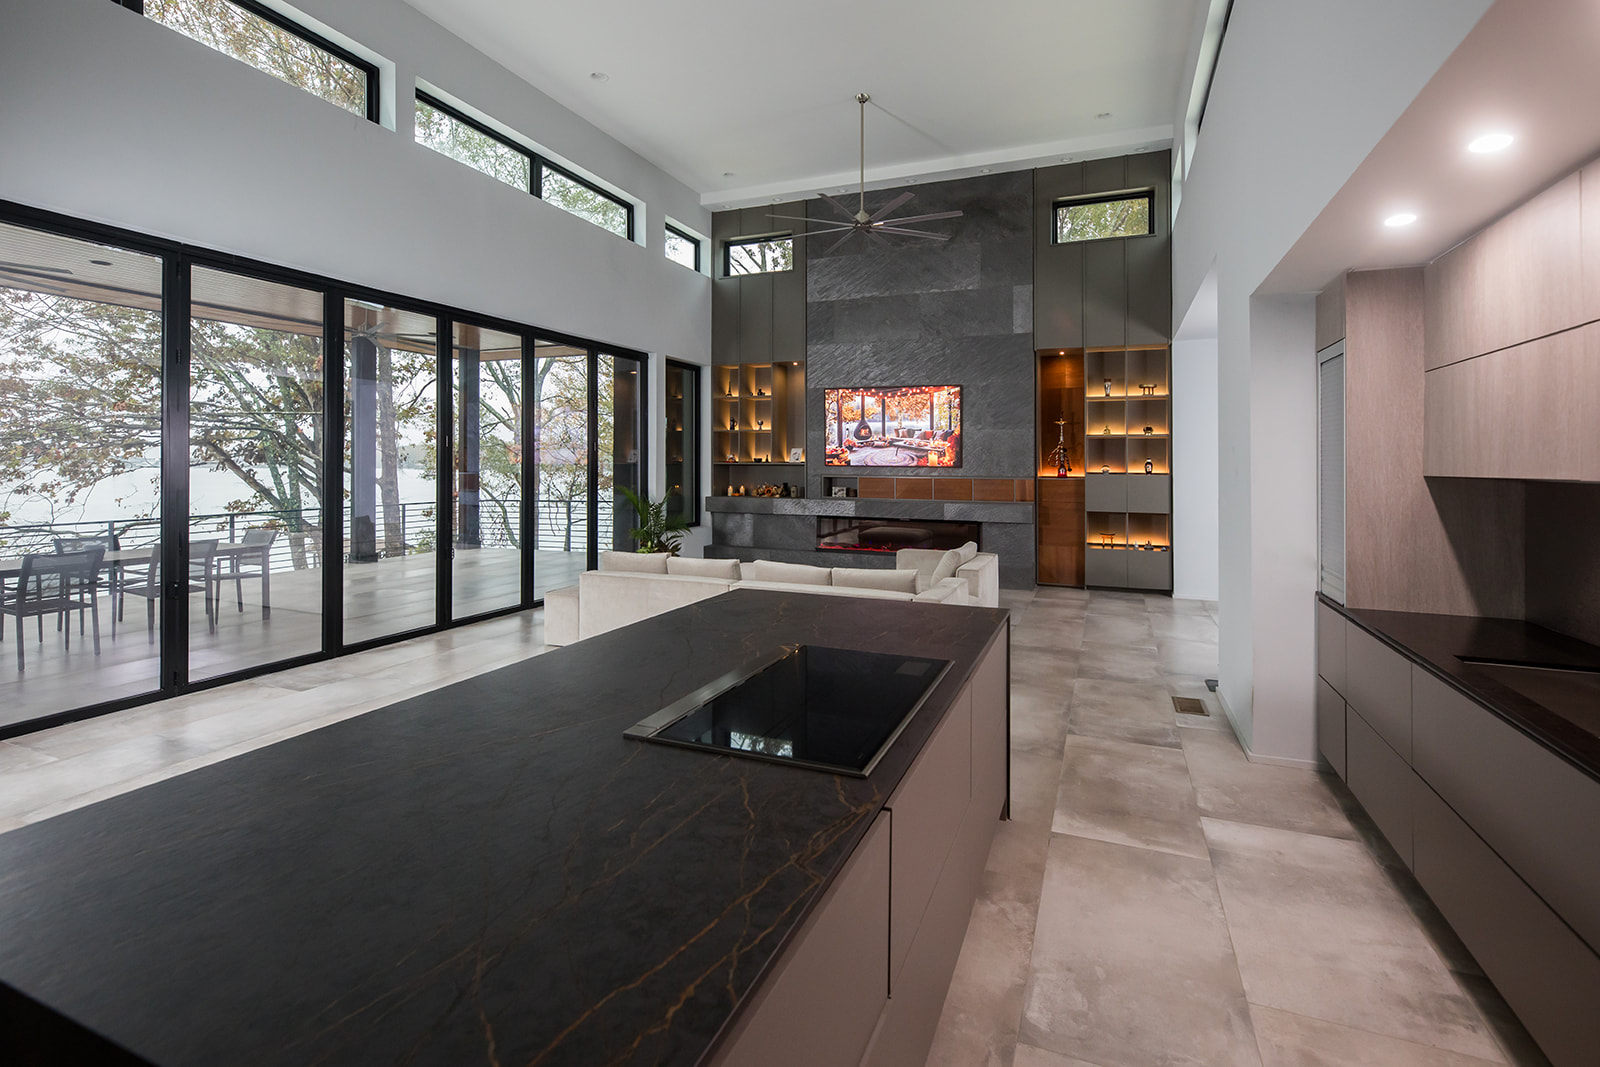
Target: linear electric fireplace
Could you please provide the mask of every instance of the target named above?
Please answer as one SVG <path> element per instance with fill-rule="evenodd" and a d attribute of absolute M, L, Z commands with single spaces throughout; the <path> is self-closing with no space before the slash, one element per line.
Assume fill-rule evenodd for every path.
<path fill-rule="evenodd" d="M 979 524 L 975 522 L 817 517 L 817 549 L 834 551 L 890 553 L 906 548 L 918 548 L 944 550 L 959 547 L 966 542 L 979 540 Z"/>

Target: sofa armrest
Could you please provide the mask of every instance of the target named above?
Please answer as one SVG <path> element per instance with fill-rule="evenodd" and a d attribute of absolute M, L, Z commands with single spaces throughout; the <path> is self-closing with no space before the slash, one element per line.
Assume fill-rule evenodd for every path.
<path fill-rule="evenodd" d="M 998 556 L 991 553 L 980 553 L 974 559 L 957 568 L 957 575 L 964 579 L 968 588 L 968 601 L 971 605 L 994 608 L 999 606 Z"/>

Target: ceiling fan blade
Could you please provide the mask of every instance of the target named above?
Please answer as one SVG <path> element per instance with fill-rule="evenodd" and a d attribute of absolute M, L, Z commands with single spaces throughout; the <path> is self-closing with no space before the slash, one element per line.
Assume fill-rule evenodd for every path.
<path fill-rule="evenodd" d="M 837 225 L 827 225 L 821 228 L 801 232 L 796 234 L 797 237 L 805 237 L 829 234 L 843 231 L 857 229 L 853 224 L 839 224 Z"/>
<path fill-rule="evenodd" d="M 819 198 L 834 206 L 845 217 L 854 220 L 856 213 L 848 208 L 840 201 L 828 194 L 819 194 Z"/>
<path fill-rule="evenodd" d="M 784 215 L 768 213 L 767 218 L 796 221 L 809 222 L 815 221 L 808 217 Z M 814 220 L 817 221 L 827 221 L 825 220 Z"/>
<path fill-rule="evenodd" d="M 870 221 L 876 222 L 896 209 L 914 197 L 913 192 L 905 191 L 870 216 Z"/>
<path fill-rule="evenodd" d="M 958 210 L 895 218 L 885 219 L 880 223 L 874 225 L 900 225 L 908 223 L 915 223 L 960 217 L 964 214 Z"/>
<path fill-rule="evenodd" d="M 951 238 L 949 234 L 933 233 L 924 231 L 885 226 L 874 227 L 872 232 L 892 234 L 902 236 L 913 236 L 942 241 L 947 241 Z"/>
<path fill-rule="evenodd" d="M 830 254 L 836 251 L 846 243 L 855 233 L 855 227 L 850 227 L 843 237 L 838 241 L 827 249 L 825 254 Z"/>
<path fill-rule="evenodd" d="M 890 247 L 891 242 L 878 231 L 874 229 L 868 229 L 864 231 L 869 241 L 876 246 L 885 248 Z"/>
<path fill-rule="evenodd" d="M 8 261 L 0 261 L 0 267 L 18 272 L 44 272 L 54 274 L 73 274 L 72 270 L 65 267 L 30 264 Z"/>

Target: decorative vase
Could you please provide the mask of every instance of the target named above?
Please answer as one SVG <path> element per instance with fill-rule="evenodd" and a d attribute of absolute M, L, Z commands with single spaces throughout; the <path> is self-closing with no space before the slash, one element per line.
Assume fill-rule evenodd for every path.
<path fill-rule="evenodd" d="M 1152 460 L 1147 458 L 1144 462 L 1144 471 L 1147 475 L 1153 473 L 1153 464 Z"/>
<path fill-rule="evenodd" d="M 1153 427 L 1149 426 L 1145 426 L 1143 432 L 1145 436 L 1153 436 Z"/>
<path fill-rule="evenodd" d="M 1109 465 L 1103 464 L 1101 468 L 1101 473 L 1105 473 L 1107 474 L 1111 472 Z"/>
<path fill-rule="evenodd" d="M 1112 397 L 1112 379 L 1106 378 L 1104 381 L 1104 397 Z"/>

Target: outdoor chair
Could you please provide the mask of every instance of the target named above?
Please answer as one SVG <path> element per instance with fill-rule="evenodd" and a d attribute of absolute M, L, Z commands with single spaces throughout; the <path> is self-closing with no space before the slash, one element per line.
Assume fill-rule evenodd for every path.
<path fill-rule="evenodd" d="M 54 554 L 79 553 L 98 548 L 104 553 L 116 550 L 118 546 L 117 540 L 114 536 L 82 537 L 52 537 Z M 112 584 L 108 576 L 97 576 L 97 586 L 111 590 Z M 79 612 L 80 636 L 84 634 L 84 612 L 81 608 Z M 58 617 L 58 631 L 61 627 L 62 619 Z"/>
<path fill-rule="evenodd" d="M 251 528 L 246 530 L 241 543 L 246 546 L 258 547 L 259 551 L 233 554 L 230 559 L 230 570 L 224 575 L 220 575 L 218 581 L 233 580 L 236 587 L 236 600 L 238 611 L 243 612 L 242 582 L 245 577 L 257 577 L 261 578 L 262 600 L 262 614 L 264 618 L 270 616 L 270 551 L 279 531 L 263 528 Z"/>
<path fill-rule="evenodd" d="M 220 598 L 220 580 L 215 569 L 216 550 L 220 539 L 189 541 L 189 579 L 187 587 L 188 592 L 203 591 L 209 630 L 214 633 L 216 626 L 216 603 Z M 146 599 L 147 607 L 147 630 L 149 643 L 155 643 L 155 607 L 161 597 L 160 559 L 158 547 L 152 546 L 150 560 L 142 582 L 126 583 L 121 587 L 121 593 Z M 117 622 L 113 619 L 113 634 Z"/>
<path fill-rule="evenodd" d="M 104 548 L 94 547 L 81 552 L 66 552 L 52 555 L 30 554 L 23 558 L 17 588 L 0 600 L 0 639 L 4 634 L 4 617 L 10 615 L 16 617 L 17 669 L 20 674 L 25 669 L 23 620 L 30 616 L 38 618 L 38 641 L 43 643 L 43 616 L 53 614 L 58 616 L 58 627 L 64 634 L 65 648 L 70 650 L 70 625 L 60 626 L 61 618 L 74 610 L 90 612 L 93 622 L 93 639 L 95 655 L 100 653 L 97 587 L 97 580 Z"/>

